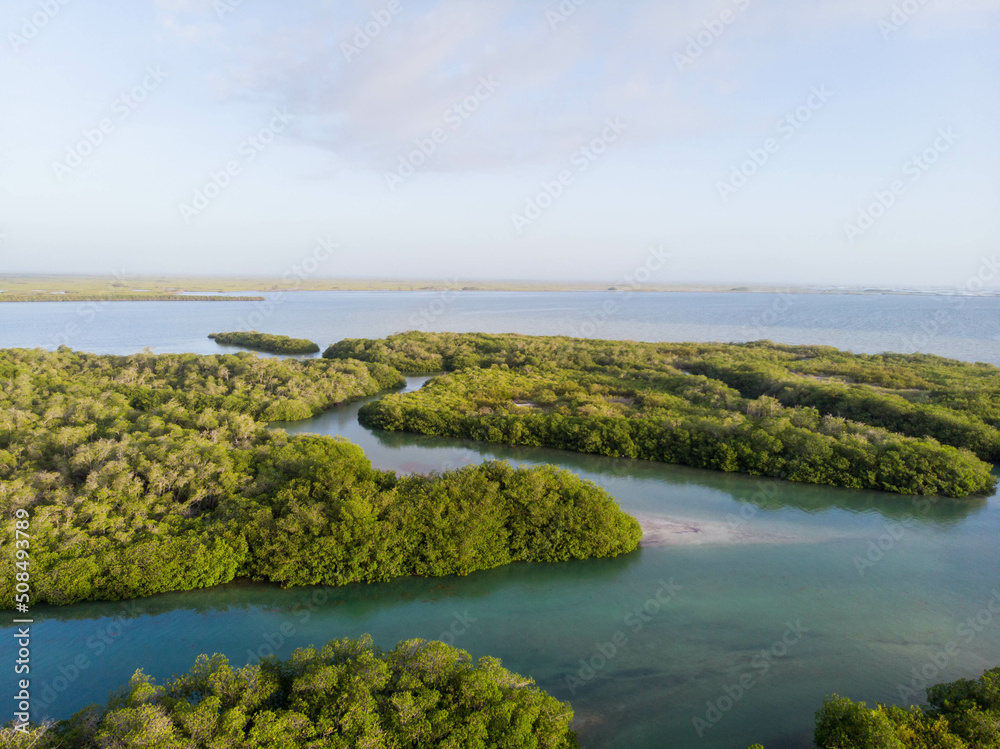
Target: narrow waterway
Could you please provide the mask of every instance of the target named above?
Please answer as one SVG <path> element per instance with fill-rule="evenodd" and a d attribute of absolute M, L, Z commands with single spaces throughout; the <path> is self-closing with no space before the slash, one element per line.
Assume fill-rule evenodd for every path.
<path fill-rule="evenodd" d="M 831 692 L 869 701 L 900 701 L 918 670 L 936 681 L 974 675 L 1000 662 L 1000 617 L 988 608 L 1000 584 L 1000 500 L 927 501 L 889 495 L 801 485 L 650 463 L 413 435 L 372 432 L 357 424 L 357 402 L 305 421 L 277 426 L 296 432 L 342 435 L 361 446 L 377 467 L 406 472 L 444 470 L 489 459 L 561 465 L 608 489 L 648 530 L 642 549 L 624 558 L 549 565 L 519 564 L 462 578 L 406 579 L 378 585 L 280 590 L 276 586 L 243 583 L 128 602 L 33 608 L 35 699 L 52 700 L 45 713 L 60 719 L 92 702 L 101 702 L 139 667 L 160 679 L 187 670 L 199 652 L 222 652 L 238 665 L 272 653 L 285 657 L 296 647 L 369 632 L 385 648 L 410 637 L 445 639 L 477 656 L 492 655 L 574 706 L 583 747 L 742 747 L 759 740 L 771 749 L 810 746 L 813 714 Z M 953 655 L 939 656 L 951 641 Z"/>

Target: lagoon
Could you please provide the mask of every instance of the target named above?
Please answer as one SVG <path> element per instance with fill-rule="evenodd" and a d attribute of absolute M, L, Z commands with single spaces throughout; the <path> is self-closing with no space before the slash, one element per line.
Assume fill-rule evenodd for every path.
<path fill-rule="evenodd" d="M 989 610 L 1000 586 L 1000 499 L 925 501 L 892 495 L 786 483 L 643 462 L 422 436 L 368 431 L 357 424 L 355 402 L 305 421 L 276 426 L 290 431 L 339 434 L 362 446 L 377 467 L 409 472 L 443 470 L 498 457 L 516 464 L 556 463 L 604 486 L 652 532 L 638 552 L 622 558 L 551 565 L 518 564 L 461 578 L 407 579 L 379 585 L 288 589 L 248 582 L 127 602 L 33 608 L 33 672 L 38 696 L 54 698 L 45 713 L 57 719 L 105 697 L 140 667 L 160 679 L 187 670 L 199 652 L 222 652 L 238 665 L 272 653 L 284 658 L 296 647 L 369 632 L 383 648 L 412 636 L 446 640 L 477 656 L 492 655 L 574 706 L 583 747 L 742 747 L 759 740 L 771 749 L 811 746 L 812 715 L 829 692 L 869 701 L 919 701 L 922 683 L 972 677 L 999 663 L 1000 618 Z M 573 334 L 612 338 L 652 340 L 738 340 L 764 338 L 792 343 L 824 343 L 858 351 L 921 350 L 1000 364 L 1000 300 L 878 295 L 796 295 L 787 306 L 779 295 L 723 294 L 466 293 L 306 292 L 283 297 L 257 329 L 313 339 L 322 346 L 344 337 L 385 335 L 407 329 Z M 0 306 L 0 346 L 51 346 L 77 321 L 68 346 L 103 353 L 227 350 L 204 337 L 210 332 L 234 329 L 255 310 L 250 303 L 147 303 L 107 304 L 86 321 L 73 304 L 16 304 Z M 602 321 L 593 315 L 609 299 L 619 306 Z"/>

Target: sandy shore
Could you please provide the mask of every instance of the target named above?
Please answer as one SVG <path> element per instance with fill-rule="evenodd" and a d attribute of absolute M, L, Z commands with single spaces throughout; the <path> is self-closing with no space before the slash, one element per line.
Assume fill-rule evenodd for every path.
<path fill-rule="evenodd" d="M 723 522 L 714 522 L 683 520 L 656 515 L 637 514 L 633 516 L 639 521 L 644 533 L 641 546 L 684 545 L 721 545 L 767 543 L 790 543 L 803 540 L 787 535 L 752 527 L 753 523 L 730 524 Z"/>

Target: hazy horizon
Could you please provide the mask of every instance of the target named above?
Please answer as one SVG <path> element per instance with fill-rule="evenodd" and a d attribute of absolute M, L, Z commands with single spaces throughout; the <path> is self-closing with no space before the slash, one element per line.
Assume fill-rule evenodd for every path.
<path fill-rule="evenodd" d="M 1000 288 L 997 259 L 1000 147 L 1000 3 L 996 0 L 771 2 L 733 0 L 706 3 L 637 1 L 623 8 L 591 0 L 544 3 L 393 0 L 351 3 L 311 0 L 281 9 L 251 0 L 114 0 L 99 6 L 60 0 L 13 0 L 0 11 L 4 45 L 0 90 L 9 111 L 0 121 L 0 272 L 110 275 L 124 266 L 132 276 L 280 276 L 305 258 L 318 258 L 314 278 L 621 284 L 643 267 L 654 285 L 777 285 L 959 289 Z"/>
<path fill-rule="evenodd" d="M 942 284 L 784 283 L 762 281 L 753 283 L 723 279 L 695 279 L 685 282 L 640 282 L 610 281 L 605 279 L 568 281 L 542 278 L 490 278 L 435 276 L 396 277 L 385 275 L 328 275 L 318 272 L 303 279 L 293 274 L 244 273 L 227 275 L 215 273 L 122 273 L 120 269 L 105 277 L 87 273 L 21 272 L 0 273 L 0 279 L 25 278 L 73 279 L 105 282 L 108 289 L 130 287 L 139 282 L 160 280 L 196 282 L 200 284 L 207 282 L 265 281 L 283 290 L 322 291 L 327 289 L 313 287 L 343 283 L 380 285 L 430 284 L 436 289 L 460 288 L 464 290 L 507 291 L 501 286 L 512 286 L 511 291 L 529 290 L 534 286 L 563 290 L 601 291 L 605 290 L 632 291 L 747 291 L 773 293 L 816 290 L 825 291 L 842 289 L 846 291 L 937 292 L 1000 295 L 1000 287 L 985 283 L 983 288 Z M 260 290 L 247 286 L 246 291 Z M 983 267 L 992 267 L 988 262 Z"/>

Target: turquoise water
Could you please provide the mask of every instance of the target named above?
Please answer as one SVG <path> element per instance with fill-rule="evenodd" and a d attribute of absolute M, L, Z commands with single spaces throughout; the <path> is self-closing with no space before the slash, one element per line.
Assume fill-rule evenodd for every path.
<path fill-rule="evenodd" d="M 273 586 L 243 583 L 122 603 L 33 608 L 35 700 L 53 698 L 44 712 L 58 719 L 105 697 L 139 666 L 160 679 L 187 670 L 200 652 L 221 652 L 240 665 L 272 652 L 285 657 L 296 647 L 369 632 L 383 648 L 412 636 L 447 640 L 477 656 L 494 655 L 574 707 L 584 747 L 742 747 L 759 740 L 771 749 L 810 746 L 813 713 L 831 691 L 863 700 L 896 702 L 917 668 L 938 681 L 974 675 L 1000 663 L 1000 616 L 988 608 L 1000 586 L 1000 499 L 922 501 L 889 495 L 783 483 L 643 462 L 370 431 L 358 426 L 353 403 L 287 429 L 341 435 L 361 445 L 378 467 L 406 471 L 442 470 L 497 457 L 519 463 L 555 462 L 605 487 L 650 526 L 667 519 L 698 530 L 618 559 L 547 565 L 519 564 L 462 578 L 408 579 L 377 585 L 282 590 Z M 343 325 L 378 336 L 375 312 L 364 312 Z M 865 326 L 865 308 L 858 308 L 856 324 L 840 327 L 845 338 Z M 9 346 L 25 334 L 3 325 L 0 345 Z M 985 337 L 988 325 L 970 318 L 965 330 Z M 941 348 L 966 346 L 965 338 L 942 336 Z M 166 332 L 195 323 L 172 320 L 161 325 Z M 957 644 L 957 655 L 938 657 L 950 641 Z M 8 628 L 3 633 L 3 659 L 10 655 Z M 10 322 L 6 309 L 23 305 L 0 305 L 0 321 Z M 187 302 L 208 316 L 218 308 Z M 306 336 L 300 327 L 279 331 Z M 548 294 L 551 305 L 564 297 Z"/>

